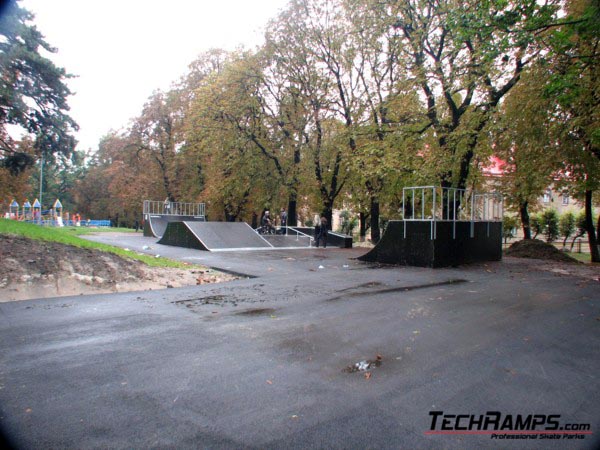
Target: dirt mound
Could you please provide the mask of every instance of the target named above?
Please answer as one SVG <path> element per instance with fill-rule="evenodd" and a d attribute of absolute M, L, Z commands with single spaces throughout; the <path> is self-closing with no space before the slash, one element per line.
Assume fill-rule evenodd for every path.
<path fill-rule="evenodd" d="M 85 249 L 53 242 L 34 240 L 16 236 L 0 235 L 0 302 L 5 301 L 93 293 L 156 289 L 208 283 L 231 280 L 236 277 L 199 267 L 190 270 L 150 267 L 140 261 L 93 249 Z"/>
<path fill-rule="evenodd" d="M 555 261 L 578 263 L 578 261 L 558 249 L 552 245 L 537 239 L 529 239 L 515 242 L 505 251 L 505 255 L 508 256 L 523 258 L 530 258 Z"/>

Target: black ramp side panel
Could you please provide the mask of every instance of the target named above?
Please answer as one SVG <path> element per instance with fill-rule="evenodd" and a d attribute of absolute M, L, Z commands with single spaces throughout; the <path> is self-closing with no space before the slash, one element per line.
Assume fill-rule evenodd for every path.
<path fill-rule="evenodd" d="M 413 227 L 411 222 L 407 222 L 407 234 L 413 238 L 409 240 L 404 239 L 404 221 L 389 221 L 384 233 L 377 245 L 366 254 L 357 259 L 364 261 L 392 264 L 402 264 L 422 266 L 430 266 L 433 259 L 433 242 L 430 237 L 430 222 L 420 223 L 418 227 Z"/>
<path fill-rule="evenodd" d="M 164 234 L 158 242 L 159 244 L 204 250 L 209 250 L 190 230 L 184 222 L 172 222 L 168 224 Z"/>
<path fill-rule="evenodd" d="M 439 267 L 454 266 L 466 263 L 486 261 L 499 261 L 502 256 L 502 222 L 458 222 L 440 221 L 435 224 L 435 239 L 432 239 L 432 223 L 428 221 L 390 221 L 379 243 L 370 251 L 358 259 L 365 261 L 427 267 Z"/>
<path fill-rule="evenodd" d="M 243 222 L 187 222 L 170 223 L 167 228 L 163 237 L 159 242 L 161 244 L 170 245 L 207 250 L 213 250 L 247 248 L 271 248 L 272 246 L 261 237 L 247 224 Z"/>

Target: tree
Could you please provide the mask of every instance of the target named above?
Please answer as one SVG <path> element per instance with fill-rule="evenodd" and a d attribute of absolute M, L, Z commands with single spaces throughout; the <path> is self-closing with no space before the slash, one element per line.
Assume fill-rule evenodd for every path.
<path fill-rule="evenodd" d="M 559 235 L 559 219 L 557 211 L 554 209 L 547 209 L 542 213 L 541 218 L 542 224 L 546 238 L 546 242 L 550 243 L 557 239 Z"/>
<path fill-rule="evenodd" d="M 332 93 L 335 85 L 329 74 L 329 67 L 323 59 L 331 39 L 340 39 L 343 28 L 337 29 L 337 34 L 328 29 L 326 36 L 322 35 L 319 27 L 313 26 L 320 14 L 329 22 L 330 17 L 324 15 L 325 10 L 311 0 L 295 0 L 270 24 L 267 36 L 267 45 L 273 55 L 280 73 L 284 74 L 290 87 L 294 88 L 294 94 L 304 118 L 300 132 L 303 146 L 304 160 L 313 164 L 312 171 L 321 205 L 321 212 L 331 225 L 334 205 L 347 180 L 347 147 L 340 140 L 344 134 L 334 110 L 344 108 L 345 96 L 342 105 Z M 326 8 L 328 15 L 333 10 Z M 338 88 L 334 92 L 344 92 Z"/>
<path fill-rule="evenodd" d="M 563 155 L 552 134 L 554 102 L 543 95 L 543 86 L 547 79 L 546 69 L 540 65 L 534 65 L 523 73 L 521 82 L 507 95 L 500 109 L 500 116 L 488 127 L 493 136 L 491 149 L 503 162 L 503 174 L 499 189 L 503 194 L 508 207 L 519 212 L 524 235 L 524 239 L 531 239 L 530 209 L 536 206 L 539 198 L 548 187 L 563 166 Z"/>
<path fill-rule="evenodd" d="M 545 225 L 543 220 L 540 214 L 535 214 L 530 216 L 530 225 L 531 229 L 534 233 L 534 234 L 531 239 L 536 239 L 539 234 L 543 233 L 545 229 Z"/>
<path fill-rule="evenodd" d="M 272 128 L 263 110 L 260 90 L 262 86 L 262 76 L 254 56 L 246 53 L 231 56 L 218 73 L 213 73 L 205 79 L 200 88 L 196 90 L 193 102 L 187 118 L 186 137 L 187 155 L 197 154 L 198 163 L 203 169 L 204 186 L 203 193 L 217 215 L 229 221 L 248 215 L 249 208 L 256 210 L 271 204 L 280 195 L 279 186 L 285 182 L 285 157 L 281 154 L 276 135 L 277 128 Z"/>
<path fill-rule="evenodd" d="M 559 232 L 561 237 L 564 237 L 563 244 L 563 249 L 565 249 L 567 240 L 576 230 L 576 219 L 574 213 L 569 211 L 564 213 L 560 216 L 559 223 Z"/>
<path fill-rule="evenodd" d="M 570 250 L 572 252 L 576 240 L 580 238 L 585 235 L 587 231 L 586 228 L 587 224 L 586 223 L 586 213 L 583 209 L 575 218 L 575 228 L 576 230 L 571 243 Z"/>
<path fill-rule="evenodd" d="M 560 2 L 556 0 L 541 2 L 534 0 L 505 1 L 501 0 L 472 1 L 436 0 L 409 0 L 400 2 L 384 1 L 389 17 L 389 25 L 401 33 L 402 52 L 399 56 L 403 61 L 406 79 L 414 80 L 414 86 L 420 90 L 427 109 L 428 127 L 432 128 L 436 137 L 436 150 L 444 155 L 443 164 L 438 169 L 442 186 L 465 189 L 473 159 L 482 131 L 505 95 L 517 85 L 525 68 L 539 56 L 539 34 L 554 23 Z"/>
<path fill-rule="evenodd" d="M 57 52 L 44 39 L 42 35 L 31 22 L 35 16 L 19 6 L 16 0 L 11 0 L 0 16 L 0 160 L 3 166 L 20 173 L 27 167 L 33 165 L 35 158 L 29 153 L 20 151 L 16 141 L 12 138 L 9 132 L 10 125 L 16 127 L 32 139 L 35 153 L 44 155 L 61 154 L 68 157 L 72 153 L 76 142 L 72 134 L 79 127 L 68 114 L 69 109 L 67 98 L 72 94 L 64 82 L 70 77 L 63 68 L 58 67 L 49 59 L 42 55 L 43 51 L 53 53 Z"/>
<path fill-rule="evenodd" d="M 586 217 L 585 221 L 592 262 L 600 262 L 600 254 L 592 210 L 593 204 L 593 192 L 600 188 L 600 61 L 599 53 L 600 43 L 600 6 L 596 0 L 572 0 L 567 2 L 568 16 L 561 27 L 548 37 L 551 52 L 548 58 L 548 65 L 552 75 L 546 86 L 547 95 L 555 100 L 557 106 L 556 117 L 556 133 L 564 146 L 568 172 L 571 180 L 578 188 L 584 200 Z"/>
<path fill-rule="evenodd" d="M 132 145 L 136 148 L 138 153 L 147 157 L 158 167 L 164 190 L 164 194 L 172 202 L 176 201 L 179 196 L 176 169 L 176 160 L 178 151 L 183 144 L 184 138 L 184 118 L 187 105 L 183 102 L 183 98 L 180 91 L 174 89 L 165 93 L 158 91 L 154 92 L 145 105 L 140 116 L 134 120 L 130 133 Z"/>
<path fill-rule="evenodd" d="M 507 240 L 514 237 L 514 230 L 518 224 L 517 218 L 506 214 L 503 218 L 502 233 L 504 239 L 506 244 Z"/>

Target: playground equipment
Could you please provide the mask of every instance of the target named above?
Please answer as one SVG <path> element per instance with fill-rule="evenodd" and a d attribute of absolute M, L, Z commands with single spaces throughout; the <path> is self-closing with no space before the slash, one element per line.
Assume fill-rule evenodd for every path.
<path fill-rule="evenodd" d="M 36 198 L 33 205 L 33 216 L 32 218 L 34 222 L 37 221 L 41 221 L 41 204 L 37 198 Z"/>
<path fill-rule="evenodd" d="M 70 216 L 69 213 L 64 211 L 64 207 L 59 199 L 56 199 L 51 208 L 46 210 L 42 210 L 42 205 L 36 197 L 32 205 L 27 199 L 21 206 L 14 198 L 9 205 L 8 210 L 3 215 L 4 218 L 9 219 L 23 221 L 46 226 L 74 226 L 107 227 L 111 226 L 110 220 L 88 220 L 81 223 L 81 217 L 77 213 Z"/>
<path fill-rule="evenodd" d="M 502 251 L 502 231 L 503 199 L 501 194 L 495 192 L 489 193 L 471 190 L 430 186 L 416 186 L 403 189 L 402 203 L 403 221 L 390 221 L 380 242 L 369 252 L 358 259 L 365 261 L 433 267 L 453 266 L 469 262 L 501 260 Z"/>
<path fill-rule="evenodd" d="M 62 217 L 62 211 L 63 209 L 62 204 L 59 199 L 56 199 L 56 200 L 53 205 L 52 212 L 52 216 L 53 216 L 57 226 L 61 227 L 65 226 L 64 225 Z"/>

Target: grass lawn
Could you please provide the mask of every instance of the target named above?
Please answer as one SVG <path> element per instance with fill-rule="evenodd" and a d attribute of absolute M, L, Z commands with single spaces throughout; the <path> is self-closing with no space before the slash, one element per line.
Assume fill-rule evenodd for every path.
<path fill-rule="evenodd" d="M 100 243 L 93 242 L 80 238 L 79 235 L 100 232 L 113 231 L 124 232 L 134 232 L 133 230 L 122 228 L 97 228 L 75 227 L 65 227 L 61 228 L 44 226 L 12 220 L 0 219 L 0 234 L 9 234 L 33 239 L 56 242 L 77 247 L 95 249 L 115 254 L 127 258 L 139 260 L 150 266 L 159 267 L 190 268 L 190 264 L 175 261 L 165 258 L 158 258 L 147 255 Z"/>
<path fill-rule="evenodd" d="M 587 263 L 591 263 L 591 257 L 589 253 L 581 253 L 572 252 L 568 253 L 568 255 L 577 260 L 581 262 Z"/>

